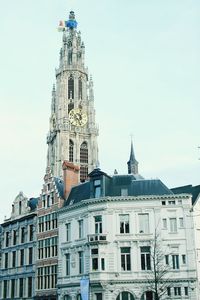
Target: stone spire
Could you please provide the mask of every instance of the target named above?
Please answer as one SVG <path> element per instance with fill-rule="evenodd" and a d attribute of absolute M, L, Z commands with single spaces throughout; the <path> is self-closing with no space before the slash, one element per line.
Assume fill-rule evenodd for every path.
<path fill-rule="evenodd" d="M 138 174 L 138 163 L 135 157 L 133 146 L 133 142 L 131 139 L 131 148 L 129 161 L 127 162 L 128 168 L 128 174 Z"/>

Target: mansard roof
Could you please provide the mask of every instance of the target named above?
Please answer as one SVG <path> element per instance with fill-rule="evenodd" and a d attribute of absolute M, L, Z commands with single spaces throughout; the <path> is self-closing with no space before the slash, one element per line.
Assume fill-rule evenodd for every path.
<path fill-rule="evenodd" d="M 102 195 L 107 196 L 113 197 L 117 196 L 121 196 L 121 190 L 126 188 L 127 192 L 127 196 L 144 196 L 157 195 L 155 196 L 162 195 L 173 195 L 173 192 L 165 186 L 161 180 L 157 179 L 153 179 L 147 180 L 143 179 L 137 180 L 136 179 L 133 174 L 128 175 L 115 175 L 111 177 L 104 176 L 104 184 L 102 184 L 103 192 L 102 190 Z M 90 178 L 90 181 L 83 183 L 73 187 L 64 205 L 65 206 L 71 205 L 87 199 L 94 198 L 93 178 Z M 103 172 L 101 172 L 101 175 L 106 174 Z"/>
<path fill-rule="evenodd" d="M 200 193 L 200 185 L 194 186 L 190 185 L 186 185 L 184 186 L 176 187 L 171 189 L 171 190 L 174 194 L 187 193 L 192 194 L 192 204 L 194 204 L 197 199 L 197 198 Z"/>

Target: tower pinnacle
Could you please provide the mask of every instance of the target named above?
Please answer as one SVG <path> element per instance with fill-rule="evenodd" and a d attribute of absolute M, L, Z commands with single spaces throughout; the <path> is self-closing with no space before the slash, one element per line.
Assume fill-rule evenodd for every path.
<path fill-rule="evenodd" d="M 128 174 L 138 174 L 138 163 L 135 157 L 133 146 L 133 142 L 131 139 L 131 148 L 129 161 L 127 162 L 128 168 Z"/>

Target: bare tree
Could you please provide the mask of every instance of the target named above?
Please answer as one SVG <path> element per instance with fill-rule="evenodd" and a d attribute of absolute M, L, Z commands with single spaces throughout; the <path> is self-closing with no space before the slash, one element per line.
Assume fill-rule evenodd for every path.
<path fill-rule="evenodd" d="M 167 288 L 171 286 L 170 273 L 169 275 L 170 270 L 170 266 L 165 261 L 166 249 L 163 248 L 162 241 L 158 232 L 156 228 L 153 240 L 151 242 L 151 249 L 150 253 L 151 259 L 151 270 L 148 274 L 147 276 L 148 284 L 149 289 L 153 292 L 155 299 L 156 300 L 160 300 L 165 293 L 167 292 Z"/>

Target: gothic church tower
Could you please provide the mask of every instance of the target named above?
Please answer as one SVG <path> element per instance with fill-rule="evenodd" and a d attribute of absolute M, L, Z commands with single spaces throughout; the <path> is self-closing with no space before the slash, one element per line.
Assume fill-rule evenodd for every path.
<path fill-rule="evenodd" d="M 47 138 L 48 149 L 47 164 L 51 169 L 53 176 L 62 177 L 62 164 L 65 159 L 75 164 L 80 166 L 80 181 L 87 179 L 87 174 L 93 170 L 96 166 L 98 161 L 98 148 L 97 143 L 98 129 L 95 120 L 93 85 L 92 77 L 88 78 L 88 70 L 85 66 L 85 49 L 84 44 L 81 40 L 81 35 L 77 28 L 74 12 L 70 11 L 69 20 L 60 22 L 59 28 L 63 33 L 63 38 L 62 47 L 60 51 L 60 62 L 59 67 L 56 71 L 56 86 L 53 86 L 51 111 L 49 132 Z"/>

